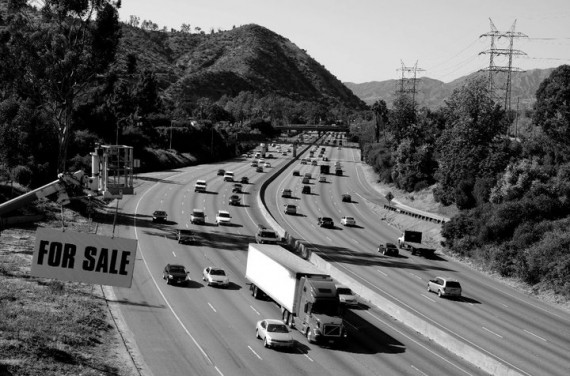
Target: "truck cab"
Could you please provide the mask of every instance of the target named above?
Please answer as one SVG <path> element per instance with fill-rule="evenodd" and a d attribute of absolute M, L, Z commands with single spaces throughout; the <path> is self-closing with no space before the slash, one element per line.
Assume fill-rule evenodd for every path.
<path fill-rule="evenodd" d="M 330 344 L 334 344 L 346 338 L 346 331 L 343 326 L 343 321 L 339 313 L 340 303 L 333 280 L 329 278 L 320 279 L 303 277 L 301 278 L 298 309 L 294 318 L 295 325 L 307 338 L 310 343 L 318 343 L 323 345 Z"/>

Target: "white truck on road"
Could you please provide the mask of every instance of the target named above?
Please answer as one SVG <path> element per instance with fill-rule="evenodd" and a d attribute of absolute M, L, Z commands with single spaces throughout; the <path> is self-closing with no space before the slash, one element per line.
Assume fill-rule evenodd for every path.
<path fill-rule="evenodd" d="M 401 237 L 397 241 L 399 249 L 409 250 L 413 256 L 414 255 L 418 254 L 426 257 L 431 257 L 435 254 L 435 250 L 422 242 L 422 232 L 416 231 L 405 230 Z"/>
<path fill-rule="evenodd" d="M 309 342 L 316 342 L 320 344 L 342 344 L 347 336 L 341 315 L 341 307 L 335 284 L 331 277 L 318 269 L 314 265 L 290 252 L 281 246 L 249 243 L 245 277 L 250 283 L 250 289 L 254 298 L 260 298 L 265 294 L 281 307 L 283 320 L 291 327 L 295 327 L 306 336 Z"/>

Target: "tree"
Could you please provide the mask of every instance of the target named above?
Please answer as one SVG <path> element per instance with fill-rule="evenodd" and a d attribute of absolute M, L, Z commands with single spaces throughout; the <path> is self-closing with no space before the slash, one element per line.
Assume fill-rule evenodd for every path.
<path fill-rule="evenodd" d="M 471 188 L 476 179 L 483 176 L 483 166 L 502 142 L 499 136 L 505 134 L 506 124 L 504 120 L 504 112 L 499 106 L 495 104 L 488 90 L 488 85 L 484 79 L 473 79 L 461 88 L 454 91 L 443 110 L 445 119 L 445 128 L 437 142 L 437 149 L 439 153 L 438 168 L 435 175 L 438 182 L 435 194 L 437 199 L 447 205 L 456 202 L 456 193 L 460 192 L 464 196 L 467 182 L 471 182 Z M 504 159 L 502 169 L 509 161 Z M 484 171 L 491 174 L 499 171 Z M 474 203 L 474 199 L 463 202 Z M 460 190 L 456 190 L 461 184 Z M 499 165 L 494 167 L 499 169 Z"/>
<path fill-rule="evenodd" d="M 546 135 L 555 147 L 555 157 L 560 164 L 570 160 L 570 65 L 562 65 L 553 71 L 550 76 L 541 83 L 537 91 L 536 96 L 537 100 L 534 108 L 533 121 L 535 125 L 541 127 Z"/>
<path fill-rule="evenodd" d="M 416 111 L 414 103 L 408 95 L 403 94 L 394 99 L 393 108 L 389 113 L 389 122 L 391 131 L 398 143 L 405 138 L 416 138 L 414 137 L 410 137 L 411 131 L 416 122 Z"/>
<path fill-rule="evenodd" d="M 2 31 L 3 46 L 0 50 L 0 58 L 10 69 L 0 78 L 23 98 L 33 98 L 53 120 L 59 141 L 58 164 L 58 171 L 65 171 L 68 145 L 73 127 L 73 114 L 78 104 L 89 90 L 90 85 L 97 80 L 99 75 L 105 72 L 114 58 L 120 35 L 120 27 L 117 9 L 121 3 L 114 4 L 109 0 L 87 0 L 79 1 L 57 0 L 45 0 L 39 14 L 35 9 L 28 6 L 25 1 L 14 1 L 10 3 L 6 21 L 6 28 Z"/>
<path fill-rule="evenodd" d="M 384 135 L 384 140 L 386 140 L 386 127 L 389 119 L 388 114 L 388 110 L 385 100 L 377 100 L 372 106 L 372 111 L 374 112 L 375 118 L 376 129 L 375 130 L 375 140 L 377 144 L 379 142 L 380 128 L 382 128 Z"/>

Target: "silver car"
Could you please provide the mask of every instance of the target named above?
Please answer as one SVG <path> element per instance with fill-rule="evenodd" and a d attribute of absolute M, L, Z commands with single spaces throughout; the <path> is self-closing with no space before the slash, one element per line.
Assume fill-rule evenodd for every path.
<path fill-rule="evenodd" d="M 437 293 L 439 297 L 461 297 L 462 291 L 461 284 L 457 281 L 444 278 L 440 277 L 437 277 L 428 281 L 427 290 L 429 292 L 433 292 Z"/>
<path fill-rule="evenodd" d="M 206 282 L 210 286 L 218 286 L 227 287 L 229 284 L 229 278 L 223 269 L 214 267 L 206 267 L 203 271 L 203 275 L 202 280 Z"/>
<path fill-rule="evenodd" d="M 264 346 L 268 348 L 272 347 L 275 348 L 292 348 L 295 342 L 289 329 L 283 321 L 274 319 L 263 319 L 265 320 L 258 321 L 256 325 L 256 337 L 264 341 Z"/>

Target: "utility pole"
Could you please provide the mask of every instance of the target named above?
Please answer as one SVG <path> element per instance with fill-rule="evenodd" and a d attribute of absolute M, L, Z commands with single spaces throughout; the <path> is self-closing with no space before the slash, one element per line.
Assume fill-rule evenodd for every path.
<path fill-rule="evenodd" d="M 403 61 L 401 61 L 401 68 L 397 70 L 402 72 L 401 80 L 400 78 L 396 90 L 396 94 L 404 94 L 408 93 L 412 95 L 412 103 L 415 108 L 415 96 L 417 92 L 417 88 L 419 79 L 417 77 L 417 73 L 425 71 L 425 70 L 417 67 L 417 60 L 413 67 L 406 67 Z M 405 76 L 407 72 L 408 76 Z M 412 77 L 410 79 L 410 73 Z"/>
<path fill-rule="evenodd" d="M 516 20 L 514 22 L 510 30 L 506 32 L 501 32 L 496 28 L 491 19 L 489 19 L 490 23 L 491 31 L 480 36 L 481 37 L 491 37 L 491 45 L 490 49 L 479 53 L 481 54 L 489 54 L 490 58 L 489 63 L 489 67 L 481 70 L 489 72 L 489 89 L 490 93 L 495 94 L 496 87 L 495 82 L 496 72 L 507 73 L 505 89 L 504 107 L 507 112 L 510 112 L 511 108 L 511 89 L 512 71 L 523 71 L 518 68 L 512 66 L 513 56 L 527 55 L 522 51 L 513 49 L 514 42 L 514 38 L 529 37 L 521 32 L 515 32 Z M 495 56 L 508 56 L 508 61 L 506 66 L 499 66 L 495 64 Z M 507 48 L 498 48 L 494 42 L 502 38 L 508 38 L 509 43 Z"/>

